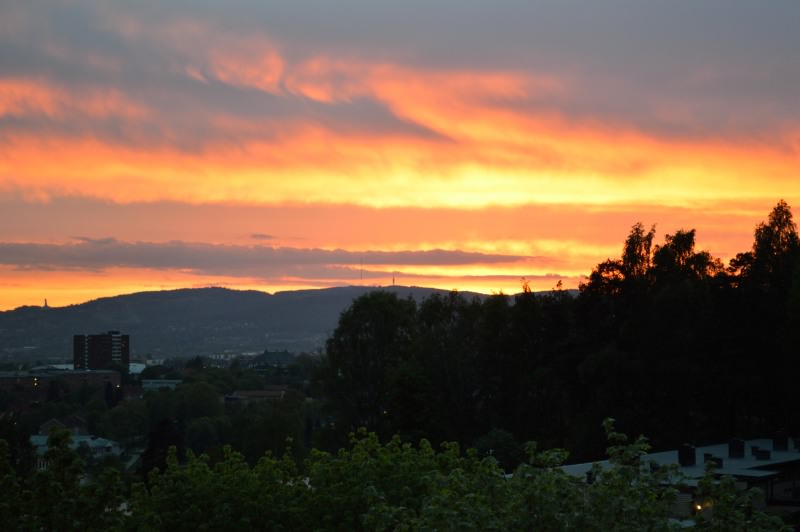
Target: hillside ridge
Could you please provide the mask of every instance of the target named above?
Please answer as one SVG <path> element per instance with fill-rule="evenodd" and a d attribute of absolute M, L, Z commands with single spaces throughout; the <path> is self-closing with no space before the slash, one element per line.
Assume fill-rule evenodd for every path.
<path fill-rule="evenodd" d="M 293 352 L 314 351 L 322 348 L 327 337 L 335 327 L 341 312 L 348 307 L 354 298 L 373 290 L 387 290 L 419 301 L 433 294 L 448 294 L 447 290 L 410 286 L 343 286 L 331 288 L 283 291 L 272 294 L 255 290 L 238 290 L 221 287 L 187 288 L 158 291 L 148 291 L 105 297 L 62 307 L 26 306 L 0 313 L 0 355 L 1 361 L 71 359 L 73 334 L 87 334 L 118 330 L 130 335 L 133 358 L 207 355 L 227 351 L 241 352 L 286 349 Z M 487 297 L 482 293 L 460 292 L 469 297 Z"/>

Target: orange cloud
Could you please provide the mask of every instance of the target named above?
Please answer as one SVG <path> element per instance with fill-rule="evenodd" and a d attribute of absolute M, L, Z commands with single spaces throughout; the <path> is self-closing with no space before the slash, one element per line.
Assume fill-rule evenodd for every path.
<path fill-rule="evenodd" d="M 21 118 L 43 116 L 81 129 L 6 132 L 0 163 L 0 190 L 15 190 L 32 197 L 79 195 L 106 198 L 119 202 L 171 200 L 196 203 L 235 202 L 273 205 L 293 202 L 352 204 L 380 207 L 418 206 L 479 208 L 491 205 L 656 203 L 674 206 L 696 205 L 707 201 L 800 196 L 798 131 L 778 131 L 778 144 L 738 139 L 659 137 L 630 126 L 575 119 L 533 101 L 544 101 L 585 90 L 566 79 L 520 71 L 440 70 L 319 55 L 291 62 L 267 36 L 252 34 L 242 36 L 211 30 L 207 25 L 191 20 L 170 21 L 169 31 L 118 16 L 111 24 L 129 40 L 153 39 L 174 53 L 175 73 L 197 81 L 260 91 L 292 107 L 293 113 L 255 115 L 202 105 L 188 92 L 181 103 L 188 111 L 174 119 L 156 98 L 144 105 L 125 93 L 125 87 L 66 87 L 41 78 L 0 79 L 0 115 Z M 351 120 L 360 121 L 358 102 L 365 100 L 386 109 L 397 123 L 411 124 L 419 132 L 339 128 L 336 121 L 352 113 Z M 133 143 L 87 127 L 93 121 L 114 120 L 137 132 Z M 103 68 L 114 69 L 114 60 L 99 54 L 84 57 L 69 50 L 57 53 Z M 146 142 L 149 130 L 161 131 L 158 141 Z M 186 149 L 186 139 L 201 135 L 192 149 Z M 304 112 L 303 99 L 320 106 Z M 326 111 L 339 118 L 318 119 Z"/>
<path fill-rule="evenodd" d="M 45 82 L 29 79 L 0 79 L 0 116 L 42 116 L 50 118 L 68 118 L 73 115 L 91 118 L 106 118 L 110 117 L 143 120 L 150 119 L 150 114 L 145 107 L 132 101 L 119 90 L 95 88 L 70 90 L 49 85 Z"/>
<path fill-rule="evenodd" d="M 783 196 L 800 198 L 800 181 L 795 180 L 795 169 L 800 166 L 797 154 L 761 146 L 681 145 L 634 136 L 597 133 L 595 137 L 584 139 L 574 167 L 565 166 L 575 148 L 569 135 L 564 138 L 564 160 L 550 167 L 523 151 L 465 143 L 454 144 L 409 140 L 342 137 L 314 126 L 299 127 L 270 143 L 254 141 L 242 146 L 215 145 L 197 154 L 169 147 L 141 149 L 89 139 L 53 138 L 18 135 L 6 141 L 0 160 L 0 188 L 44 195 L 73 194 L 107 198 L 120 202 L 170 200 L 198 203 L 222 201 L 268 204 L 292 202 L 347 203 L 376 206 L 476 207 L 533 203 L 603 204 L 649 202 L 680 206 L 722 199 L 731 200 Z M 627 158 L 639 160 L 642 168 L 625 174 L 619 162 Z M 505 152 L 505 158 L 494 161 L 485 153 L 493 149 Z M 104 104 L 96 100 L 86 107 L 103 110 Z M 596 162 L 580 161 L 583 154 Z"/>
<path fill-rule="evenodd" d="M 428 72 L 378 65 L 371 69 L 356 65 L 321 66 L 314 60 L 299 67 L 299 81 L 287 74 L 286 89 L 326 102 L 345 100 L 363 95 L 376 98 L 400 117 L 438 134 L 442 138 L 417 138 L 400 135 L 341 133 L 303 117 L 289 118 L 276 125 L 281 134 L 266 141 L 259 139 L 260 123 L 218 112 L 211 118 L 218 130 L 199 152 L 186 152 L 179 144 L 141 147 L 118 145 L 112 140 L 48 134 L 8 135 L 0 170 L 0 187 L 100 196 L 123 202 L 143 200 L 233 201 L 275 204 L 296 201 L 352 203 L 376 206 L 424 205 L 449 207 L 574 202 L 590 204 L 653 201 L 675 205 L 720 198 L 746 198 L 764 193 L 763 181 L 786 195 L 796 195 L 800 188 L 794 172 L 800 163 L 797 150 L 736 141 L 660 139 L 632 130 L 620 130 L 597 124 L 572 123 L 564 117 L 519 112 L 494 102 L 530 96 L 538 90 L 558 90 L 558 82 L 540 82 L 502 73 Z M 155 110 L 145 108 L 114 89 L 70 91 L 33 80 L 4 80 L 0 85 L 0 113 L 4 115 L 39 114 L 50 117 L 115 118 L 138 122 L 159 121 Z M 246 64 L 228 59 L 211 66 L 222 81 L 276 91 L 284 64 L 274 50 L 265 55 Z M 230 145 L 225 132 L 245 133 L 246 139 Z M 786 146 L 797 144 L 797 134 L 786 137 Z M 309 70 L 323 81 L 304 74 Z"/>
<path fill-rule="evenodd" d="M 698 228 L 698 245 L 725 259 L 749 247 L 753 229 L 779 197 L 800 205 L 800 127 L 794 117 L 752 136 L 669 134 L 620 118 L 606 120 L 572 112 L 563 100 L 580 101 L 599 89 L 563 75 L 512 68 L 422 67 L 384 57 L 317 51 L 287 52 L 287 44 L 252 30 L 241 35 L 189 18 L 149 21 L 104 10 L 106 28 L 128 44 L 150 43 L 164 58 L 147 81 L 125 76 L 127 64 L 110 53 L 59 46 L 45 39 L 40 52 L 59 65 L 78 65 L 103 76 L 61 80 L 54 72 L 0 78 L 0 117 L 9 119 L 0 136 L 0 202 L 27 201 L 28 211 L 50 201 L 39 220 L 0 216 L 0 242 L 64 242 L 77 235 L 118 238 L 126 242 L 178 240 L 219 244 L 250 244 L 254 233 L 275 235 L 270 245 L 356 252 L 450 250 L 531 257 L 506 265 L 369 264 L 367 282 L 388 284 L 398 275 L 416 284 L 483 291 L 515 291 L 524 275 L 535 289 L 550 289 L 560 277 L 570 288 L 598 262 L 618 254 L 627 231 L 634 222 L 659 223 L 659 237 L 680 228 Z M 351 264 L 331 264 L 330 275 L 304 276 L 293 271 L 262 278 L 205 274 L 175 268 L 162 270 L 105 268 L 99 273 L 0 271 L 6 307 L 22 297 L 58 293 L 68 302 L 122 291 L 211 284 L 272 290 L 360 282 L 362 272 Z M 692 106 L 666 102 L 650 110 L 660 122 L 692 123 Z M 63 198 L 82 198 L 92 209 L 60 215 Z"/>
<path fill-rule="evenodd" d="M 208 59 L 210 75 L 212 75 L 222 82 L 240 86 L 251 87 L 271 93 L 278 93 L 285 66 L 283 58 L 275 48 L 264 43 L 244 40 L 237 42 L 234 49 L 220 50 L 212 50 Z"/>

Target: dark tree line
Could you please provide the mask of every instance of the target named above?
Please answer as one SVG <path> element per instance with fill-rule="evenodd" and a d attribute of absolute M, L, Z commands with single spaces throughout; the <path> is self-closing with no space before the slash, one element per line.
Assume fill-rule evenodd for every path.
<path fill-rule="evenodd" d="M 358 298 L 343 314 L 327 346 L 327 362 L 319 375 L 332 421 L 328 428 L 332 446 L 350 431 L 362 425 L 386 438 L 396 433 L 409 440 L 457 441 L 467 445 L 494 438 L 499 449 L 528 439 L 572 450 L 576 459 L 602 455 L 604 438 L 599 428 L 602 419 L 613 416 L 623 430 L 649 434 L 656 447 L 671 447 L 686 441 L 723 441 L 732 436 L 766 436 L 778 429 L 800 431 L 797 394 L 800 359 L 800 246 L 789 206 L 782 200 L 756 229 L 752 249 L 736 256 L 728 266 L 695 246 L 695 230 L 679 230 L 656 243 L 655 230 L 636 223 L 624 243 L 621 257 L 596 266 L 577 296 L 559 289 L 543 294 L 496 295 L 482 299 L 468 299 L 456 293 L 428 298 L 419 303 L 380 290 Z"/>

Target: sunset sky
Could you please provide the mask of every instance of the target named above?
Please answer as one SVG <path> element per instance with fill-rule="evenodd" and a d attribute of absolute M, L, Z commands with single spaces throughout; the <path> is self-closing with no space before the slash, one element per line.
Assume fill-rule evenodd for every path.
<path fill-rule="evenodd" d="M 620 255 L 623 240 L 634 223 L 657 224 L 657 241 L 679 229 L 696 228 L 699 247 L 724 260 L 751 247 L 754 228 L 781 198 L 797 209 L 800 199 L 800 1 L 651 1 L 313 1 L 173 0 L 122 2 L 103 0 L 17 2 L 0 0 L 0 310 L 26 305 L 62 306 L 114 294 L 183 287 L 222 286 L 270 291 L 346 285 L 413 285 L 485 292 L 518 292 L 524 276 L 535 290 L 577 286 L 598 262 Z"/>

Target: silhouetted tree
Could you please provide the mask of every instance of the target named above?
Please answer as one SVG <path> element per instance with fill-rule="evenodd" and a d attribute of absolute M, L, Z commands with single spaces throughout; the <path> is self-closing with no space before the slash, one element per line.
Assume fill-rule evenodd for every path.
<path fill-rule="evenodd" d="M 622 273 L 626 281 L 640 281 L 648 276 L 650 269 L 652 256 L 651 252 L 653 239 L 655 234 L 655 226 L 652 226 L 649 231 L 645 232 L 643 224 L 640 222 L 633 226 L 625 242 L 621 262 Z"/>
<path fill-rule="evenodd" d="M 430 417 L 427 421 L 429 437 L 435 441 L 472 441 L 479 432 L 476 419 L 476 400 L 482 377 L 478 363 L 478 332 L 474 326 L 481 312 L 482 304 L 478 299 L 468 300 L 455 291 L 445 296 L 435 295 L 425 299 L 420 305 L 417 316 L 417 335 L 414 347 L 415 355 L 430 382 Z"/>
<path fill-rule="evenodd" d="M 664 245 L 655 247 L 652 269 L 655 283 L 661 285 L 679 281 L 707 279 L 723 271 L 722 262 L 712 257 L 707 251 L 695 252 L 695 229 L 687 230 L 679 230 L 673 235 L 666 234 Z"/>
<path fill-rule="evenodd" d="M 326 395 L 333 408 L 337 423 L 345 432 L 363 426 L 386 436 L 392 433 L 390 376 L 403 362 L 411 360 L 411 349 L 414 332 L 416 306 L 413 300 L 400 299 L 394 293 L 375 291 L 357 298 L 349 308 L 342 313 L 337 327 L 327 343 Z"/>

